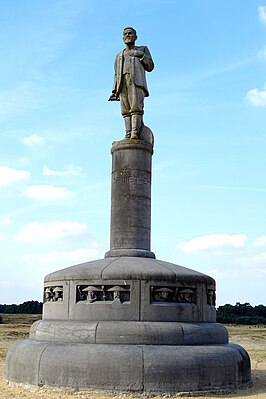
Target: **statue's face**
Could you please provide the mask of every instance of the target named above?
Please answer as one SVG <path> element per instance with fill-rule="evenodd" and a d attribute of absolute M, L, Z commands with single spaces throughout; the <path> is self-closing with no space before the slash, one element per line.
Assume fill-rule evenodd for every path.
<path fill-rule="evenodd" d="M 169 295 L 169 293 L 167 292 L 160 292 L 159 295 L 159 297 L 163 299 L 167 299 Z"/>
<path fill-rule="evenodd" d="M 96 295 L 94 291 L 88 291 L 87 295 L 87 299 L 95 299 Z"/>
<path fill-rule="evenodd" d="M 125 44 L 131 44 L 135 42 L 137 37 L 136 36 L 135 32 L 131 29 L 125 29 L 123 33 L 123 39 Z"/>

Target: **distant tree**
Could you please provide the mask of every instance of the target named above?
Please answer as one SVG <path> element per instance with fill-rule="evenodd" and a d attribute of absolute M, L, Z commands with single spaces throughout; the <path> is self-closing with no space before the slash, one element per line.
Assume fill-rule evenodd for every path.
<path fill-rule="evenodd" d="M 237 302 L 235 306 L 228 304 L 218 307 L 217 312 L 217 322 L 225 324 L 240 324 L 247 325 L 262 324 L 266 324 L 266 306 L 260 305 L 253 307 L 248 303 L 241 304 L 240 302 Z"/>
<path fill-rule="evenodd" d="M 14 304 L 9 305 L 5 304 L 4 305 L 0 305 L 0 313 L 5 314 L 15 314 L 19 313 L 32 314 L 41 314 L 43 306 L 42 302 L 34 301 L 27 301 L 22 304 L 18 305 Z"/>

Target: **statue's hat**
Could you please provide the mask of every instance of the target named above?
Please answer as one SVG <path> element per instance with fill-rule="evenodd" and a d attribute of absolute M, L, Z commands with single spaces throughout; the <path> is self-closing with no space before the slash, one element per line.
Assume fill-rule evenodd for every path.
<path fill-rule="evenodd" d="M 174 290 L 167 287 L 160 287 L 162 288 L 154 289 L 154 292 L 166 292 L 173 293 L 174 291 Z"/>
<path fill-rule="evenodd" d="M 85 292 L 90 291 L 92 291 L 99 292 L 103 290 L 94 286 L 88 286 L 83 289 L 81 290 Z"/>
<path fill-rule="evenodd" d="M 63 287 L 58 287 L 58 286 L 52 289 L 54 290 L 52 291 L 57 292 L 63 292 Z"/>
<path fill-rule="evenodd" d="M 107 290 L 108 292 L 121 291 L 128 291 L 128 290 L 120 286 L 114 286 Z"/>

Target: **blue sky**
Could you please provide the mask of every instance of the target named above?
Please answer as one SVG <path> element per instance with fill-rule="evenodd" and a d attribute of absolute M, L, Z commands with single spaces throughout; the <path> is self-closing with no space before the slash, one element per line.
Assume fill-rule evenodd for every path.
<path fill-rule="evenodd" d="M 125 26 L 134 26 L 138 33 L 137 45 L 148 45 L 156 67 L 147 77 L 150 94 L 145 103 L 145 123 L 153 130 L 155 137 L 155 152 L 153 158 L 152 215 L 152 248 L 157 258 L 185 266 L 210 275 L 217 280 L 217 304 L 249 302 L 253 305 L 265 303 L 266 263 L 266 189 L 265 166 L 266 124 L 266 0 L 164 0 L 136 0 L 131 3 L 120 0 L 34 0 L 0 0 L 1 9 L 0 40 L 1 61 L 0 66 L 0 192 L 0 303 L 19 303 L 31 299 L 42 300 L 43 277 L 48 273 L 70 265 L 103 257 L 109 246 L 111 143 L 124 137 L 123 124 L 118 103 L 107 101 L 112 89 L 114 56 L 123 48 L 122 31 Z"/>

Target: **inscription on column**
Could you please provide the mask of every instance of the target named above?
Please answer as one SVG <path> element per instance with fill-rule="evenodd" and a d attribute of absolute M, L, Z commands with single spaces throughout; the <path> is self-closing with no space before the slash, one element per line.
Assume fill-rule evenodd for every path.
<path fill-rule="evenodd" d="M 123 169 L 118 171 L 114 171 L 112 174 L 112 179 L 114 183 L 119 184 L 151 184 L 151 179 L 150 174 L 144 171 L 141 172 L 136 170 L 137 171 L 127 169 Z"/>

